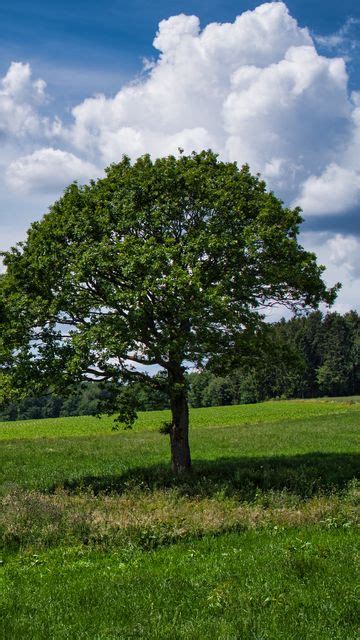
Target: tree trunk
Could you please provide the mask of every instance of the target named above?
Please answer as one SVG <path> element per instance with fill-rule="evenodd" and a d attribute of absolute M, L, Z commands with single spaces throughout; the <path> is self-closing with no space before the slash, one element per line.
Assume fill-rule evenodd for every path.
<path fill-rule="evenodd" d="M 172 415 L 172 421 L 170 431 L 171 463 L 174 474 L 179 475 L 190 471 L 191 467 L 191 461 L 188 435 L 189 425 L 189 416 L 187 394 L 186 381 L 181 367 L 177 367 L 176 372 L 169 374 L 170 390 L 170 403 Z"/>

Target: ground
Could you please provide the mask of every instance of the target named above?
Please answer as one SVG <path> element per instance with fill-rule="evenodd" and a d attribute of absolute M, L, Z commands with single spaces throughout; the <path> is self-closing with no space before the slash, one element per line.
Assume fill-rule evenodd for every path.
<path fill-rule="evenodd" d="M 3 551 L 0 569 L 0 638 L 6 640 L 36 638 L 103 640 L 135 638 L 188 639 L 354 639 L 359 637 L 358 589 L 359 545 L 358 539 L 360 402 L 355 398 L 342 400 L 290 401 L 192 410 L 190 420 L 194 471 L 190 477 L 175 480 L 169 471 L 169 439 L 158 432 L 167 412 L 142 413 L 133 431 L 111 431 L 111 418 L 72 418 L 0 424 L 0 537 Z"/>

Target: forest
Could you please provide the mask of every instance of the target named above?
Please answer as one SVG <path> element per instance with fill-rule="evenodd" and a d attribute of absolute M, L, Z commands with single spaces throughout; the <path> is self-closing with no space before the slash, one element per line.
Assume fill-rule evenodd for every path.
<path fill-rule="evenodd" d="M 201 407 L 255 403 L 270 399 L 280 399 L 348 396 L 360 394 L 360 316 L 355 310 L 342 314 L 335 312 L 324 314 L 317 311 L 303 317 L 296 317 L 268 325 L 266 339 L 256 356 L 243 360 L 235 355 L 230 370 L 218 366 L 217 371 L 191 371 L 187 373 L 189 405 L 193 407 Z M 74 387 L 66 396 L 50 394 L 39 397 L 29 397 L 7 405 L 0 410 L 0 419 L 4 421 L 82 415 L 95 415 L 101 412 L 103 404 L 109 392 L 106 385 L 88 382 Z M 137 409 L 143 411 L 169 408 L 169 401 L 166 393 L 136 383 L 131 386 L 131 392 L 136 399 Z M 129 393 L 129 388 L 124 386 L 124 395 Z"/>

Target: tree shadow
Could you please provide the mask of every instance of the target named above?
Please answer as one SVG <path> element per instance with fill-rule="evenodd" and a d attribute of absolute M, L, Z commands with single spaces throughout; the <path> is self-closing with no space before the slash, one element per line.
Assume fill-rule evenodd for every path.
<path fill-rule="evenodd" d="M 173 476 L 168 465 L 162 464 L 146 467 L 133 468 L 119 475 L 89 476 L 65 481 L 61 486 L 69 492 L 90 491 L 96 494 L 103 493 L 120 494 L 126 491 L 135 489 L 147 491 L 151 490 L 176 488 L 182 495 L 210 497 L 221 492 L 227 496 L 235 496 L 242 500 L 253 500 L 258 491 L 287 491 L 303 498 L 307 498 L 320 493 L 328 493 L 344 489 L 349 482 L 360 475 L 360 454 L 313 452 L 294 456 L 220 458 L 216 460 L 195 460 L 191 473 L 179 477 Z"/>

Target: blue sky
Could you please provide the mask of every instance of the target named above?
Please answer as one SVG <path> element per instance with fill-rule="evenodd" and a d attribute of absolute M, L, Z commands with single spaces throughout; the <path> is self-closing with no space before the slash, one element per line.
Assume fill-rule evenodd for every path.
<path fill-rule="evenodd" d="M 179 145 L 189 151 L 211 146 L 223 159 L 249 163 L 252 170 L 261 172 L 267 183 L 288 205 L 300 205 L 304 210 L 303 244 L 316 252 L 326 266 L 329 285 L 339 278 L 345 283 L 337 304 L 340 311 L 360 306 L 360 11 L 359 0 L 291 0 L 287 2 L 221 1 L 154 2 L 109 0 L 100 5 L 97 0 L 0 2 L 0 250 L 22 239 L 31 221 L 40 217 L 73 178 L 82 181 L 101 175 L 104 167 L 126 153 L 134 158 L 148 151 L 154 156 L 175 153 Z"/>

